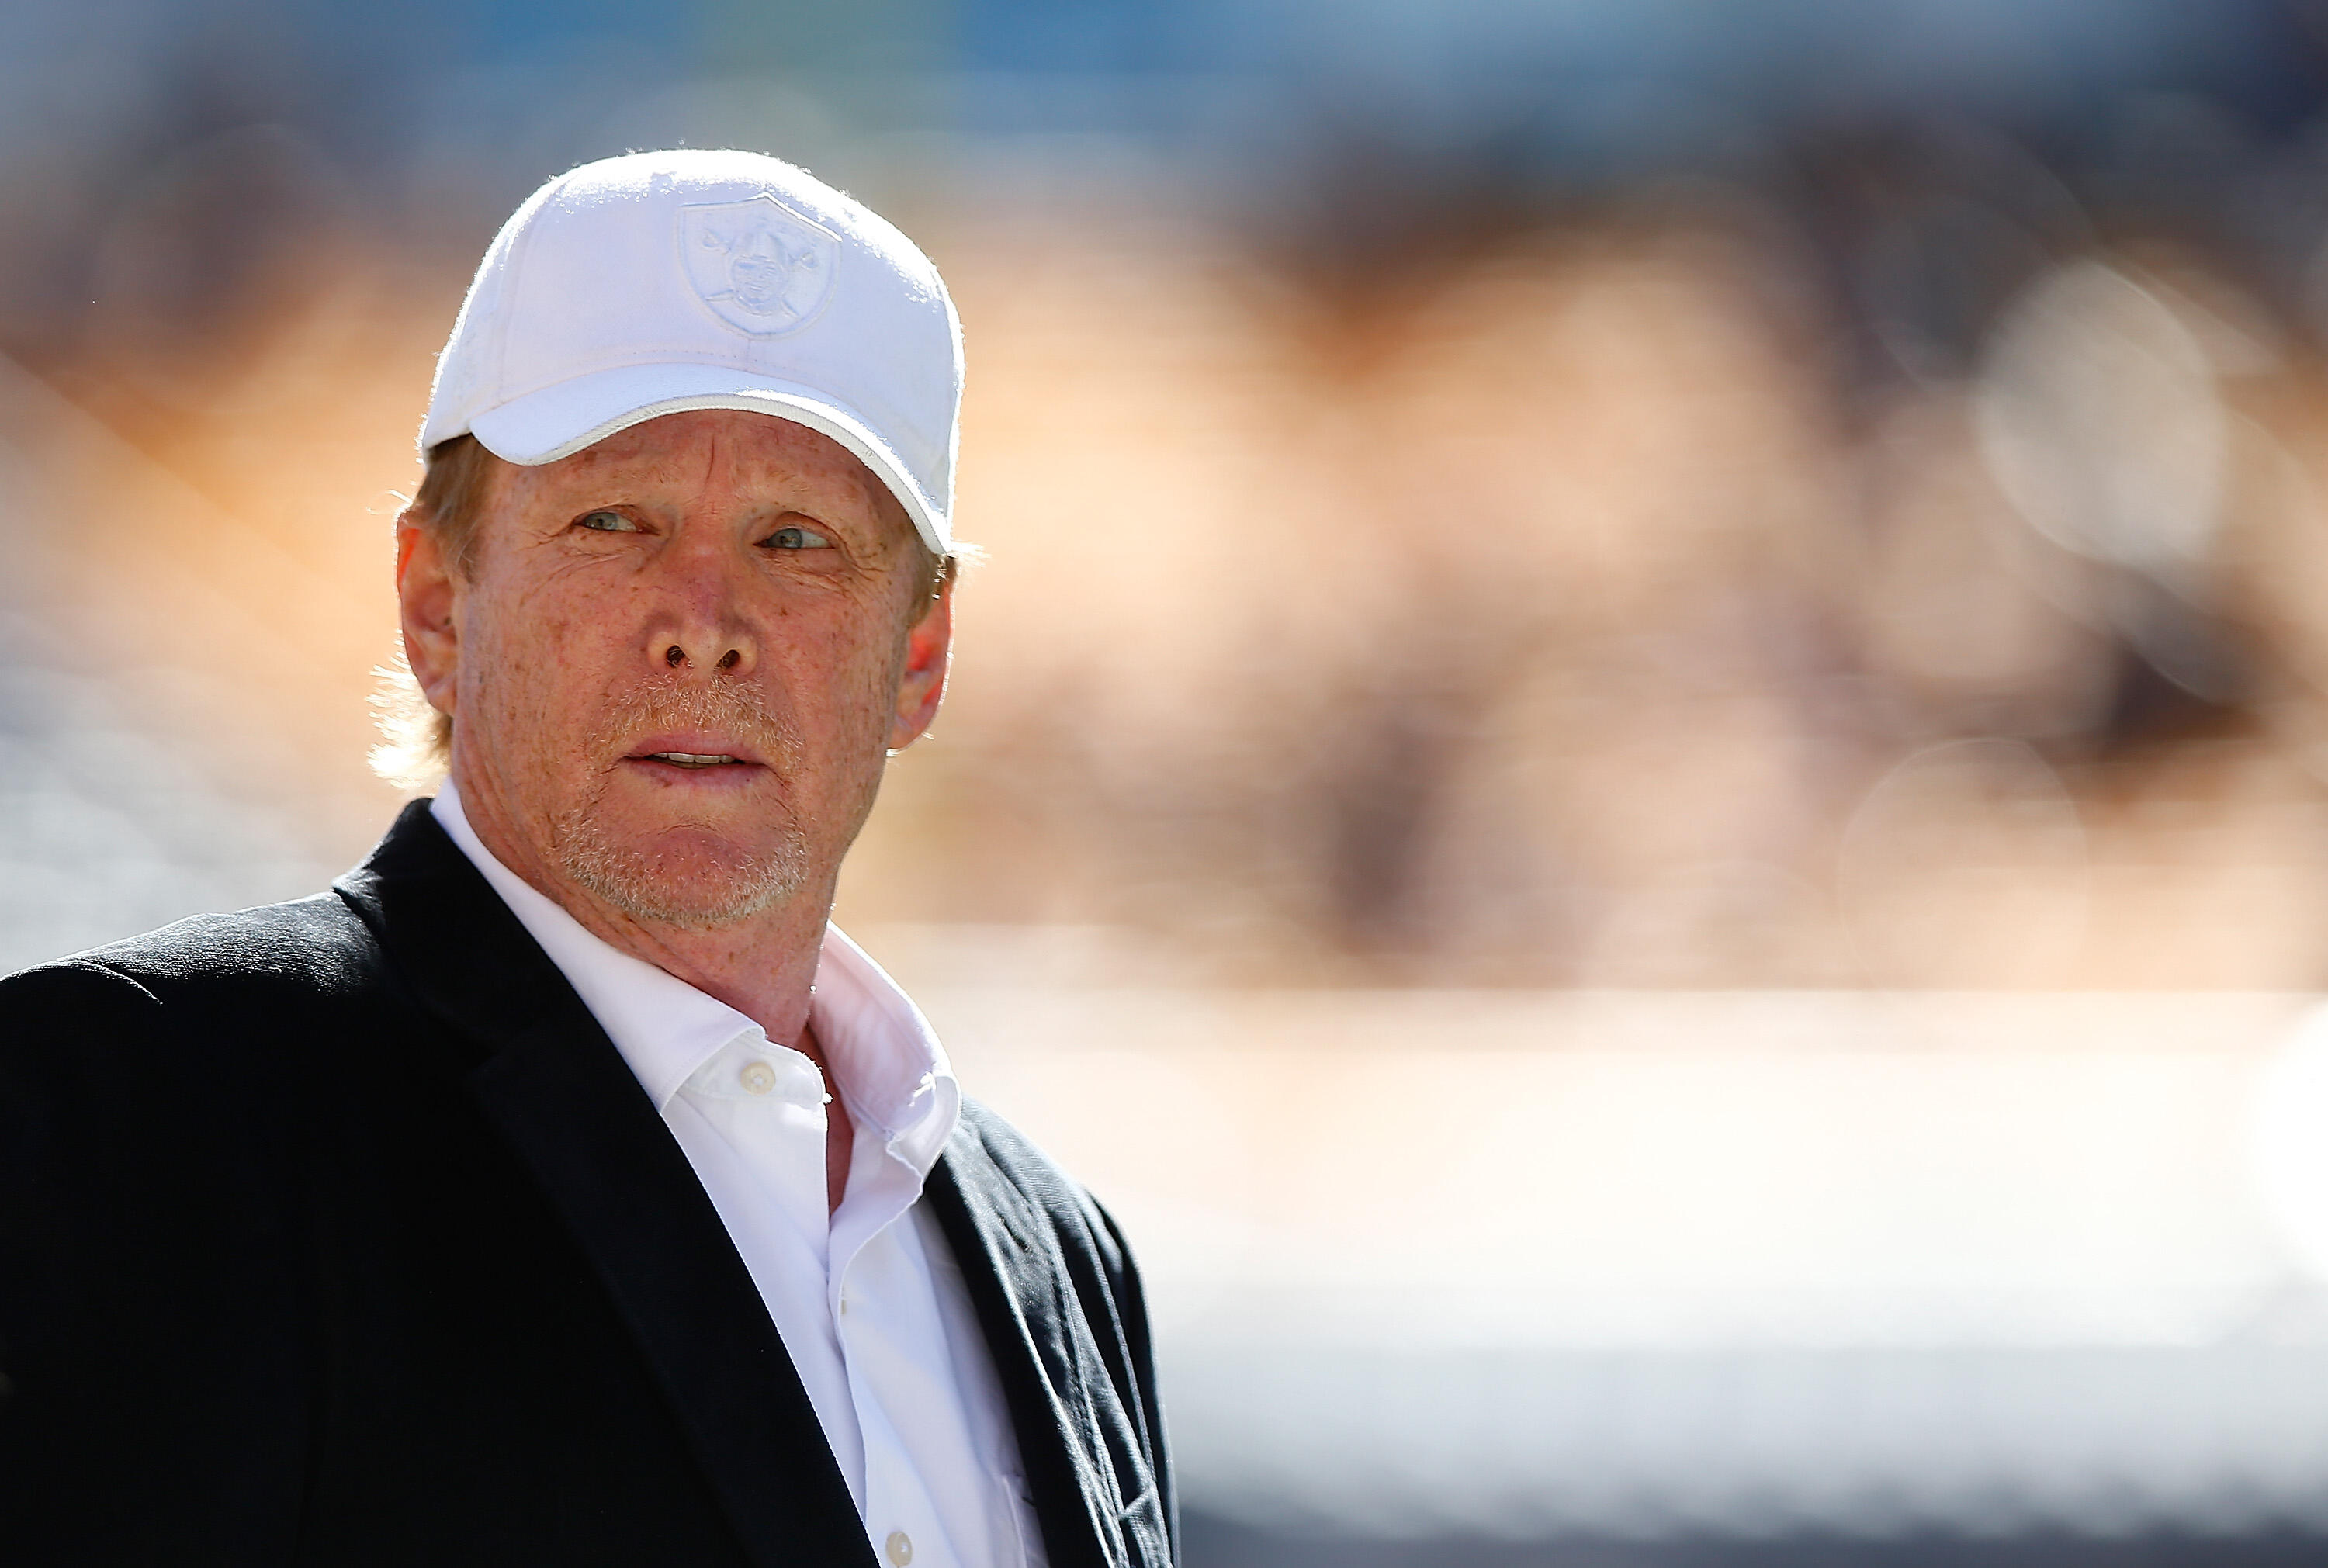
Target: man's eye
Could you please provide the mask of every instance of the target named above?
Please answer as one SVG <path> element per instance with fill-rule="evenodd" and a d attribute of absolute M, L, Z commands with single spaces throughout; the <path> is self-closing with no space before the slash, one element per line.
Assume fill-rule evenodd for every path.
<path fill-rule="evenodd" d="M 577 520 L 577 526 L 592 530 L 611 532 L 637 531 L 636 525 L 618 512 L 607 510 L 600 510 L 587 512 Z"/>
<path fill-rule="evenodd" d="M 763 543 L 776 549 L 795 550 L 830 548 L 831 540 L 814 529 L 797 525 L 789 525 L 774 531 Z"/>

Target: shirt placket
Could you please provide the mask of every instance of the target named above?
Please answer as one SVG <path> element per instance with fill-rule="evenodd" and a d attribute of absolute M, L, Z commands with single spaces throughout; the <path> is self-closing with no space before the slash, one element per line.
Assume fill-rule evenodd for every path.
<path fill-rule="evenodd" d="M 896 1429 L 883 1390 L 896 1381 L 882 1362 L 900 1330 L 887 1319 L 895 1289 L 884 1289 L 883 1274 L 895 1272 L 893 1228 L 902 1220 L 918 1190 L 919 1178 L 895 1152 L 895 1139 L 889 1139 L 878 1161 L 868 1163 L 867 1191 L 851 1185 L 844 1215 L 845 1235 L 837 1232 L 830 1270 L 831 1308 L 866 1452 L 866 1525 L 879 1560 L 889 1568 L 955 1568 L 955 1559 L 929 1494 Z M 874 1131 L 860 1125 L 860 1137 Z"/>

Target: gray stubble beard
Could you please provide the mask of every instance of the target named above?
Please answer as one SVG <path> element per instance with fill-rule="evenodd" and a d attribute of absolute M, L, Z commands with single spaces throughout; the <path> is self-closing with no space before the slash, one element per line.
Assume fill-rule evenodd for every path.
<path fill-rule="evenodd" d="M 635 920 L 690 929 L 708 929 L 739 923 L 784 903 L 808 886 L 814 868 L 807 831 L 796 817 L 787 816 L 775 848 L 731 859 L 718 889 L 707 888 L 691 899 L 678 897 L 660 856 L 624 847 L 608 835 L 599 811 L 612 780 L 603 776 L 587 796 L 558 813 L 551 822 L 551 850 L 562 873 L 573 883 Z M 726 728 L 746 736 L 781 778 L 792 775 L 802 749 L 794 730 L 746 690 L 658 681 L 631 693 L 608 714 L 596 751 L 610 752 L 624 735 L 670 728 Z"/>
<path fill-rule="evenodd" d="M 706 888 L 694 898 L 681 899 L 671 885 L 662 857 L 620 847 L 609 838 L 594 812 L 595 800 L 561 813 L 552 829 L 559 869 L 571 882 L 640 922 L 704 930 L 742 922 L 791 899 L 809 883 L 808 848 L 797 826 L 789 823 L 774 850 L 734 858 L 718 888 Z"/>

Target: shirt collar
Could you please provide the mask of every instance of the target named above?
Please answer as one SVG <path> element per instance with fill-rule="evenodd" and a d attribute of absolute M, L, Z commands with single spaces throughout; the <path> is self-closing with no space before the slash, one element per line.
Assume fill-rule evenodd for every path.
<path fill-rule="evenodd" d="M 497 893 L 580 996 L 661 1113 L 699 1066 L 740 1037 L 766 1038 L 752 1019 L 656 966 L 617 949 L 586 929 L 559 905 L 503 866 L 477 839 L 449 777 L 430 805 L 431 814 Z M 958 1121 L 962 1096 L 946 1054 L 921 1011 L 888 975 L 837 926 L 828 925 L 821 951 L 810 1015 L 835 1083 L 855 1122 L 878 1129 L 892 1152 L 926 1177 Z"/>

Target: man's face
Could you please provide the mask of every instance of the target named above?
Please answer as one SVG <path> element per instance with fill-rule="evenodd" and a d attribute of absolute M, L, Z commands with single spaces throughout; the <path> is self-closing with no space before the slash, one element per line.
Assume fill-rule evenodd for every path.
<path fill-rule="evenodd" d="M 805 889 L 828 899 L 840 859 L 872 806 L 888 749 L 911 742 L 933 717 L 944 674 L 949 610 L 930 601 L 929 563 L 903 510 L 851 453 L 807 427 L 758 414 L 702 410 L 656 418 L 546 466 L 493 465 L 468 577 L 441 577 L 442 631 L 413 556 L 434 541 L 408 542 L 403 577 L 408 638 L 424 689 L 455 714 L 454 772 L 473 821 L 527 879 L 590 894 L 635 919 L 701 928 L 743 920 Z"/>

